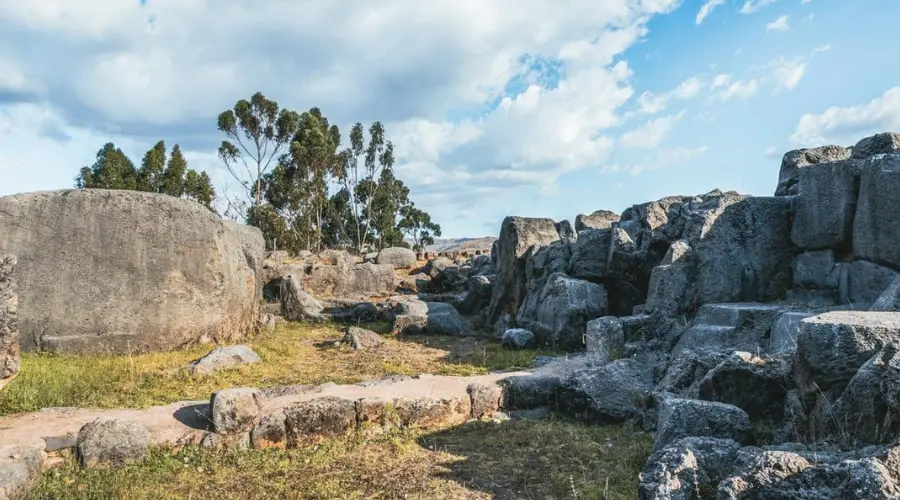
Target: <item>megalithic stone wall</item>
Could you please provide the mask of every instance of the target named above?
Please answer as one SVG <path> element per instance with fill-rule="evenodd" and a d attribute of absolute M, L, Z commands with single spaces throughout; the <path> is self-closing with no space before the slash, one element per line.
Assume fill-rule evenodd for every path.
<path fill-rule="evenodd" d="M 15 258 L 11 256 L 0 256 L 0 389 L 18 373 L 20 363 L 19 334 L 17 322 L 17 297 L 13 274 L 16 262 Z"/>

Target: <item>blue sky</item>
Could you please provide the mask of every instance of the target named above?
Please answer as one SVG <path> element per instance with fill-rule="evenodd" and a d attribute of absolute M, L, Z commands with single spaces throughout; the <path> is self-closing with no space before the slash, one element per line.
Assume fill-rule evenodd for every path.
<path fill-rule="evenodd" d="M 215 149 L 222 138 L 215 129 L 215 115 L 258 90 L 295 110 L 316 106 L 345 130 L 355 121 L 382 120 L 396 146 L 398 175 L 411 187 L 411 197 L 443 226 L 445 237 L 495 235 L 505 215 L 549 216 L 559 220 L 599 209 L 623 210 L 627 206 L 673 194 L 699 194 L 718 188 L 765 196 L 774 192 L 781 155 L 789 149 L 832 143 L 846 145 L 877 131 L 900 131 L 900 66 L 891 59 L 900 7 L 897 0 L 526 0 L 342 1 L 221 0 L 213 10 L 203 0 L 153 0 L 128 2 L 44 0 L 34 4 L 0 0 L 0 194 L 70 187 L 77 172 L 105 142 L 114 141 L 136 160 L 159 139 L 181 144 L 192 167 L 209 171 L 219 192 L 233 192 L 234 181 L 216 160 Z"/>

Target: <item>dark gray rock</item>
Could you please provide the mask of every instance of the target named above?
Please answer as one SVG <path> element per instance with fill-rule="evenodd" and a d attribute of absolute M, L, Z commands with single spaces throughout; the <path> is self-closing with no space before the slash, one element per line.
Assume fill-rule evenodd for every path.
<path fill-rule="evenodd" d="M 373 349 L 381 346 L 383 342 L 380 336 L 373 331 L 357 327 L 349 327 L 346 331 L 343 341 L 351 346 L 355 350 L 360 350 Z"/>
<path fill-rule="evenodd" d="M 620 215 L 608 210 L 598 210 L 588 215 L 582 214 L 577 215 L 575 219 L 575 230 L 580 233 L 585 230 L 602 229 L 609 229 L 620 220 Z M 582 236 L 579 233 L 579 238 Z"/>
<path fill-rule="evenodd" d="M 595 281 L 599 280 L 606 275 L 607 263 L 610 247 L 611 229 L 590 229 L 579 232 L 578 240 L 571 246 L 571 252 L 566 273 L 574 278 Z"/>
<path fill-rule="evenodd" d="M 856 159 L 864 159 L 875 155 L 892 153 L 900 150 L 900 133 L 881 133 L 862 139 L 852 147 L 852 157 Z"/>
<path fill-rule="evenodd" d="M 602 423 L 620 422 L 638 416 L 641 410 L 640 403 L 653 389 L 653 375 L 652 364 L 643 359 L 630 358 L 616 360 L 598 367 L 589 367 L 575 372 L 564 381 L 559 392 L 560 405 L 568 411 L 585 420 Z"/>
<path fill-rule="evenodd" d="M 281 285 L 282 316 L 289 321 L 316 320 L 320 321 L 324 319 L 323 312 L 325 308 L 324 305 L 303 290 L 300 277 L 293 275 L 287 275 L 282 278 Z"/>
<path fill-rule="evenodd" d="M 150 442 L 150 432 L 144 425 L 122 419 L 106 418 L 99 418 L 83 426 L 79 431 L 76 444 L 77 452 L 82 464 L 89 467 L 120 466 L 132 461 L 139 460 L 146 456 Z"/>
<path fill-rule="evenodd" d="M 258 363 L 262 360 L 251 348 L 245 345 L 235 345 L 215 348 L 207 354 L 201 358 L 192 362 L 188 366 L 188 371 L 193 374 L 211 374 L 215 371 L 221 369 L 227 369 L 246 364 Z"/>
<path fill-rule="evenodd" d="M 578 235 L 572 225 L 570 221 L 564 220 L 555 224 L 559 237 L 562 242 L 571 244 L 577 241 Z"/>
<path fill-rule="evenodd" d="M 538 291 L 530 291 L 516 317 L 516 325 L 531 330 L 535 334 L 540 345 L 548 345 L 557 348 L 575 348 L 583 346 L 583 338 L 588 321 L 607 314 L 607 293 L 601 285 L 571 278 L 561 273 L 555 273 L 548 278 L 544 286 Z"/>
<path fill-rule="evenodd" d="M 900 226 L 896 223 L 900 218 L 900 204 L 895 202 L 900 194 L 900 153 L 867 158 L 862 169 L 859 197 L 859 203 L 853 227 L 853 252 L 855 257 L 894 268 L 900 267 L 900 246 L 896 244 L 900 239 Z"/>
<path fill-rule="evenodd" d="M 654 450 L 658 450 L 684 437 L 709 437 L 729 439 L 739 442 L 744 442 L 750 435 L 750 422 L 748 414 L 736 406 L 721 403 L 689 399 L 669 398 L 661 401 L 658 416 L 657 430 L 654 441 Z"/>
<path fill-rule="evenodd" d="M 481 254 L 483 255 L 477 255 L 472 259 L 471 268 L 468 274 L 469 277 L 478 276 L 494 275 L 495 272 L 490 255 Z"/>
<path fill-rule="evenodd" d="M 833 250 L 806 252 L 797 256 L 794 260 L 792 267 L 792 281 L 795 286 L 814 289 L 835 289 L 839 288 L 840 268 L 835 262 Z"/>
<path fill-rule="evenodd" d="M 805 167 L 822 163 L 826 163 L 848 159 L 851 155 L 851 149 L 832 145 L 814 148 L 794 150 L 787 152 L 783 157 L 779 174 L 779 179 L 775 196 L 789 196 L 798 194 L 800 171 Z"/>
<path fill-rule="evenodd" d="M 501 381 L 501 385 L 504 389 L 507 408 L 511 410 L 527 410 L 536 408 L 556 405 L 558 392 L 562 384 L 562 380 L 558 375 L 548 374 L 533 374 L 508 377 Z"/>
<path fill-rule="evenodd" d="M 471 334 L 472 328 L 451 304 L 438 302 L 425 302 L 413 299 L 401 302 L 398 313 L 394 318 L 392 329 L 394 333 L 405 334 L 425 334 L 458 336 Z"/>
<path fill-rule="evenodd" d="M 691 296 L 691 290 L 696 272 L 691 256 L 692 250 L 689 244 L 683 240 L 679 240 L 671 244 L 662 262 L 654 268 L 651 274 L 646 303 L 643 311 L 649 314 L 656 313 L 666 315 L 675 315 L 686 312 L 692 307 Z"/>
<path fill-rule="evenodd" d="M 502 345 L 515 349 L 533 348 L 536 344 L 536 339 L 534 333 L 529 330 L 520 328 L 516 328 L 512 329 L 507 329 L 503 334 L 501 341 Z"/>
<path fill-rule="evenodd" d="M 766 353 L 775 355 L 782 354 L 792 354 L 796 351 L 797 341 L 800 331 L 800 323 L 802 320 L 817 314 L 818 313 L 806 310 L 787 310 L 778 312 L 773 324 L 770 338 L 765 350 Z"/>
<path fill-rule="evenodd" d="M 780 308 L 778 304 L 756 303 L 718 303 L 702 305 L 693 321 L 681 335 L 673 350 L 676 354 L 686 350 L 698 350 L 741 351 L 756 352 L 764 345 Z"/>
<path fill-rule="evenodd" d="M 255 228 L 222 221 L 209 210 L 195 202 L 166 195 L 124 190 L 87 189 L 37 192 L 0 197 L 0 255 L 11 254 L 17 257 L 18 330 L 31 333 L 20 338 L 23 352 L 38 349 L 89 354 L 120 354 L 167 350 L 208 340 L 230 341 L 256 329 L 261 293 L 261 271 L 264 249 L 262 234 Z"/>
<path fill-rule="evenodd" d="M 676 394 L 682 397 L 695 399 L 699 398 L 699 382 L 705 377 L 707 373 L 727 359 L 728 355 L 724 352 L 699 349 L 698 351 L 686 350 L 677 354 L 667 367 L 664 375 L 657 385 L 657 391 Z"/>
<path fill-rule="evenodd" d="M 900 311 L 900 277 L 894 279 L 888 287 L 871 306 L 870 310 L 875 311 Z"/>
<path fill-rule="evenodd" d="M 855 160 L 845 160 L 809 166 L 800 170 L 799 192 L 795 202 L 794 218 L 791 233 L 791 240 L 801 248 L 815 250 L 841 246 L 848 248 L 853 229 L 853 222 L 856 211 L 859 188 L 861 163 Z"/>
<path fill-rule="evenodd" d="M 259 391 L 254 388 L 232 388 L 218 391 L 213 394 L 210 401 L 210 406 L 212 414 L 212 420 L 215 431 L 220 434 L 237 434 L 250 431 L 258 424 L 262 411 Z"/>
<path fill-rule="evenodd" d="M 464 300 L 460 303 L 459 308 L 460 312 L 464 314 L 475 314 L 480 312 L 487 308 L 490 304 L 494 275 L 477 275 L 468 277 L 467 291 Z"/>
<path fill-rule="evenodd" d="M 745 411 L 753 421 L 766 420 L 772 422 L 780 422 L 784 417 L 785 399 L 792 384 L 790 379 L 791 365 L 790 358 L 784 357 L 776 358 L 755 356 L 746 352 L 735 352 L 724 361 L 707 373 L 699 383 L 699 395 L 701 399 L 731 404 Z"/>
<path fill-rule="evenodd" d="M 842 274 L 840 300 L 840 304 L 849 304 L 855 309 L 868 309 L 873 305 L 898 277 L 898 273 L 892 269 L 866 261 L 858 260 L 851 263 L 841 263 Z"/>
<path fill-rule="evenodd" d="M 622 357 L 624 353 L 626 339 L 621 319 L 614 316 L 606 316 L 589 321 L 586 326 L 585 347 L 588 354 L 596 358 L 598 362 L 603 363 L 609 362 Z"/>
<path fill-rule="evenodd" d="M 638 481 L 639 496 L 641 500 L 702 500 L 704 491 L 714 491 L 719 482 L 731 474 L 741 445 L 733 440 L 704 437 L 687 437 L 679 440 L 659 450 L 648 459 Z"/>
<path fill-rule="evenodd" d="M 13 273 L 16 265 L 16 258 L 9 256 L 0 256 L 0 389 L 14 377 L 18 374 L 20 366 L 20 343 L 17 316 L 18 304 L 14 277 Z"/>
<path fill-rule="evenodd" d="M 375 259 L 375 264 L 390 265 L 397 269 L 410 269 L 417 263 L 417 257 L 415 252 L 408 248 L 394 247 L 386 248 L 379 251 Z"/>
<path fill-rule="evenodd" d="M 487 323 L 492 329 L 504 314 L 514 317 L 527 292 L 526 288 L 523 256 L 532 245 L 542 246 L 558 240 L 559 236 L 553 220 L 516 217 L 506 217 L 502 223 L 500 235 L 491 254 L 497 275 L 487 316 Z"/>
<path fill-rule="evenodd" d="M 803 319 L 800 323 L 800 332 L 797 342 L 796 364 L 804 387 L 810 387 L 814 384 L 816 390 L 826 390 L 834 386 L 843 387 L 856 374 L 857 370 L 889 342 L 900 341 L 900 317 L 894 313 L 882 312 L 836 311 Z"/>

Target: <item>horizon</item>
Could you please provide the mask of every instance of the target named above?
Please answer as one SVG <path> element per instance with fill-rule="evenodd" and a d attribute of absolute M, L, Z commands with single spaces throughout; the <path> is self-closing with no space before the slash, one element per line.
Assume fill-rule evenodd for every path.
<path fill-rule="evenodd" d="M 620 213 L 629 206 L 676 194 L 688 196 L 719 189 L 757 196 L 773 195 L 782 155 L 789 150 L 833 144 L 848 146 L 874 133 L 900 130 L 900 68 L 881 59 L 885 40 L 896 39 L 892 20 L 900 17 L 900 2 L 869 0 L 865 6 L 832 0 L 573 0 L 562 7 L 540 2 L 435 2 L 427 6 L 406 0 L 392 0 L 377 7 L 348 2 L 316 8 L 307 3 L 229 1 L 213 10 L 198 2 L 139 0 L 118 4 L 45 0 L 37 10 L 24 3 L 0 3 L 0 195 L 71 188 L 80 167 L 91 164 L 103 143 L 114 142 L 136 162 L 158 140 L 181 145 L 191 169 L 208 171 L 219 194 L 230 179 L 215 154 L 223 135 L 215 129 L 215 116 L 258 90 L 287 108 L 303 111 L 316 106 L 341 129 L 345 144 L 351 123 L 382 121 L 397 150 L 396 175 L 410 187 L 410 198 L 444 228 L 442 239 L 497 237 L 504 216 L 548 217 L 558 221 L 604 209 Z M 266 38 L 249 36 L 267 28 Z M 217 25 L 204 22 L 215 14 Z"/>

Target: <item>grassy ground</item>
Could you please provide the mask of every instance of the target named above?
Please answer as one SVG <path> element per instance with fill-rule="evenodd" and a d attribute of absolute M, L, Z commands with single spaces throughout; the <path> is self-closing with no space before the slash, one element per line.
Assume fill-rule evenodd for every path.
<path fill-rule="evenodd" d="M 159 449 L 143 462 L 116 470 L 82 470 L 73 461 L 44 475 L 29 499 L 185 499 L 214 498 L 218 500 L 278 498 L 289 499 L 543 499 L 566 498 L 620 500 L 637 498 L 636 477 L 650 449 L 649 437 L 617 427 L 591 427 L 553 417 L 546 421 L 478 422 L 440 432 L 422 435 L 400 433 L 365 442 L 357 437 L 331 441 L 315 448 L 287 451 L 256 451 L 213 454 L 191 448 L 175 453 Z"/>
<path fill-rule="evenodd" d="M 536 354 L 551 354 L 534 351 L 508 351 L 495 342 L 476 338 L 418 337 L 399 338 L 385 334 L 383 346 L 377 350 L 356 352 L 345 346 L 336 347 L 332 344 L 343 337 L 339 327 L 330 325 L 283 324 L 272 330 L 267 330 L 247 342 L 264 360 L 260 363 L 220 372 L 210 376 L 190 376 L 183 370 L 187 363 L 207 353 L 211 346 L 202 346 L 182 351 L 130 356 L 91 357 L 87 356 L 24 354 L 19 376 L 0 393 L 0 415 L 36 410 L 47 407 L 70 406 L 107 408 L 118 407 L 143 407 L 191 399 L 205 399 L 218 389 L 239 386 L 263 387 L 295 384 L 352 383 L 393 374 L 412 375 L 422 373 L 450 375 L 472 375 L 500 369 L 530 366 Z M 373 329 L 384 331 L 386 325 L 372 325 Z"/>

